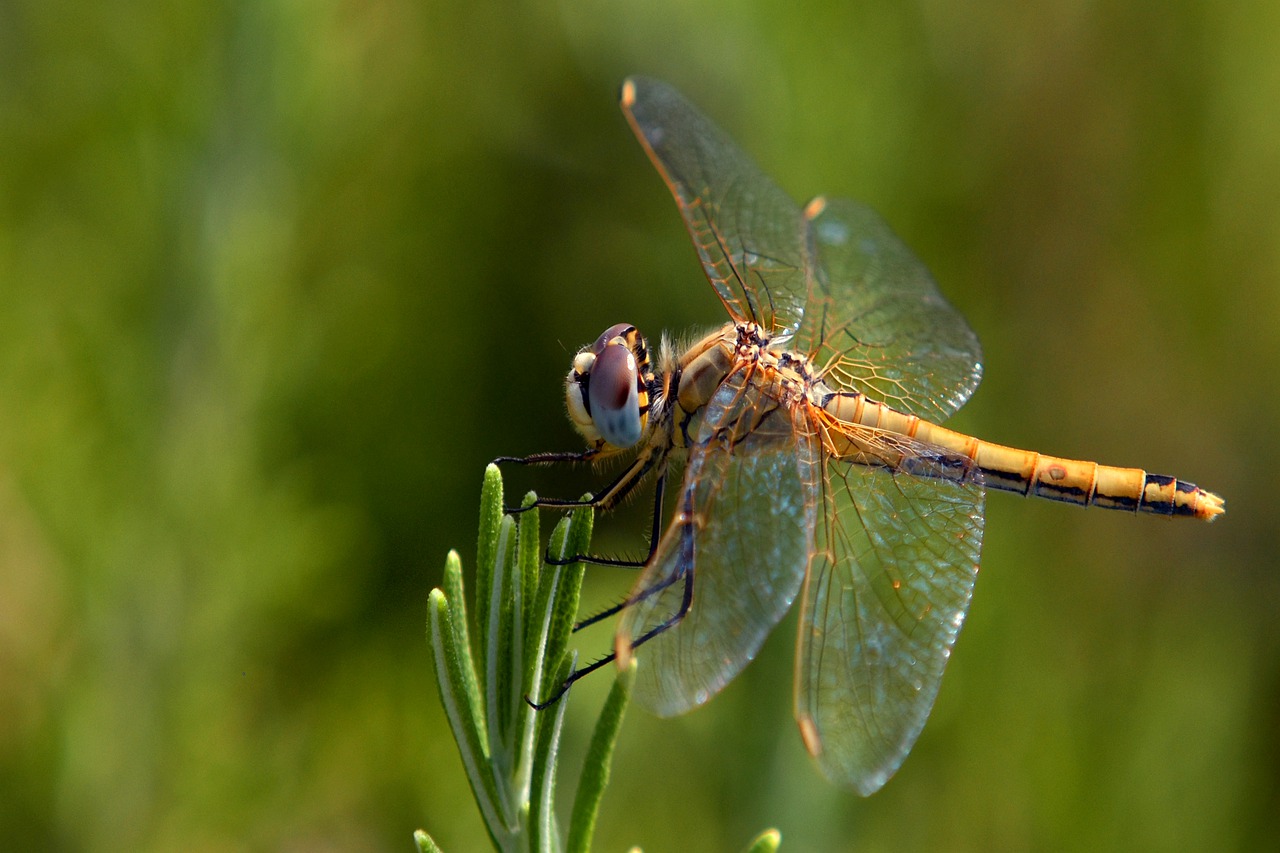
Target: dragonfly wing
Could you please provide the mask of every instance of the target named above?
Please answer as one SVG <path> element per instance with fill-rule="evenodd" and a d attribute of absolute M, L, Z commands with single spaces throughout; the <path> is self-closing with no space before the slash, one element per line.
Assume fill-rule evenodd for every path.
<path fill-rule="evenodd" d="M 818 367 L 828 365 L 827 382 L 840 389 L 861 391 L 911 413 L 941 420 L 953 413 L 970 397 L 981 376 L 981 351 L 976 337 L 959 313 L 942 296 L 926 268 L 871 209 L 855 202 L 835 199 L 812 202 L 803 212 L 725 133 L 673 88 L 658 81 L 635 77 L 623 84 L 622 106 L 629 123 L 674 196 L 708 278 L 734 321 L 755 321 L 775 336 L 794 336 L 791 348 L 811 356 Z"/>
<path fill-rule="evenodd" d="M 929 272 L 876 212 L 861 203 L 840 199 L 818 199 L 806 208 L 806 216 L 811 218 L 817 262 L 816 283 L 793 347 L 810 354 L 814 364 L 825 369 L 824 379 L 835 388 L 859 391 L 910 413 L 939 421 L 951 415 L 969 398 L 981 379 L 981 350 L 977 337 L 957 310 L 941 294 Z"/>
<path fill-rule="evenodd" d="M 794 332 L 800 321 L 809 289 L 810 253 L 807 247 L 808 225 L 796 203 L 752 162 L 746 154 L 720 129 L 672 87 L 655 80 L 633 77 L 623 84 L 622 106 L 628 121 L 675 198 L 708 278 L 734 321 L 754 321 L 773 333 Z"/>
<path fill-rule="evenodd" d="M 813 428 L 801 419 L 802 410 L 780 405 L 775 387 L 758 385 L 761 373 L 743 369 L 727 377 L 709 403 L 689 456 L 673 517 L 621 618 L 615 647 L 624 661 L 633 647 L 640 662 L 633 694 L 640 702 L 662 716 L 679 714 L 709 699 L 745 666 L 796 596 L 809 560 L 820 490 L 820 458 Z M 686 596 L 692 594 L 685 616 L 665 630 L 657 630 L 679 613 Z"/>
<path fill-rule="evenodd" d="M 967 460 L 918 442 L 898 440 L 897 447 L 909 450 L 909 471 L 828 461 L 823 500 L 826 515 L 818 531 L 815 556 L 806 582 L 796 663 L 796 715 L 807 746 L 829 778 L 851 785 L 865 796 L 875 791 L 896 771 L 920 733 L 934 701 L 948 657 L 966 613 L 977 574 L 982 531 L 983 489 L 975 473 L 963 483 L 927 476 L 952 471 Z"/>

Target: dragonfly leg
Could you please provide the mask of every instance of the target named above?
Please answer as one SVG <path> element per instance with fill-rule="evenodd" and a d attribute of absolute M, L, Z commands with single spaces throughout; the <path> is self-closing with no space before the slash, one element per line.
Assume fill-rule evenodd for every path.
<path fill-rule="evenodd" d="M 691 606 L 693 594 L 693 574 L 690 570 L 677 577 L 684 578 L 684 587 L 680 605 L 675 613 L 631 642 L 630 646 L 633 650 L 676 625 L 687 615 Z M 674 579 L 664 582 L 663 586 L 668 586 Z"/>
<path fill-rule="evenodd" d="M 639 484 L 658 461 L 657 454 L 647 454 L 638 458 L 605 487 L 596 492 L 588 499 L 572 500 L 540 497 L 531 505 L 520 509 L 537 507 L 544 508 L 568 508 L 590 507 L 595 510 L 606 511 L 610 510 L 629 494 Z"/>
<path fill-rule="evenodd" d="M 608 511 L 632 493 L 656 468 L 659 472 L 656 483 L 653 521 L 648 554 L 642 560 L 630 560 L 590 555 L 573 555 L 560 558 L 547 555 L 546 562 L 551 565 L 564 565 L 581 562 L 625 568 L 638 568 L 646 565 L 656 548 L 660 531 L 663 487 L 666 469 L 666 452 L 653 450 L 642 453 L 610 483 L 587 499 L 572 500 L 540 497 L 527 506 L 503 508 L 507 514 L 515 514 L 536 508 L 544 508 L 569 510 L 586 507 L 599 511 Z M 591 461 L 599 454 L 593 449 L 579 454 L 565 453 L 548 453 L 525 457 L 501 457 L 497 462 L 505 461 L 520 464 L 537 464 Z"/>
<path fill-rule="evenodd" d="M 543 452 L 521 457 L 509 456 L 503 456 L 494 459 L 491 464 L 500 466 L 504 464 L 537 465 L 542 464 L 551 464 L 565 462 L 583 462 L 590 461 L 600 454 L 599 448 L 590 448 L 584 451 L 556 452 Z"/>
<path fill-rule="evenodd" d="M 632 596 L 623 602 L 577 624 L 574 630 L 586 627 L 618 613 L 651 597 L 680 581 L 684 583 L 680 604 L 675 613 L 631 641 L 626 653 L 628 657 L 635 649 L 678 624 L 688 613 L 692 605 L 694 590 L 694 576 L 693 569 L 694 546 L 693 525 L 687 521 L 681 525 L 680 554 L 676 561 L 677 568 L 667 577 Z M 590 665 L 573 671 L 545 701 L 538 703 L 526 696 L 526 701 L 537 710 L 542 710 L 558 701 L 574 682 L 618 658 L 618 650 L 615 643 L 615 649 Z M 685 493 L 686 518 L 692 518 L 691 493 Z"/>
<path fill-rule="evenodd" d="M 613 481 L 587 499 L 563 499 L 538 497 L 532 504 L 513 507 L 504 507 L 504 513 L 514 515 L 536 508 L 573 509 L 584 507 L 605 511 L 609 510 L 635 487 L 658 460 L 658 454 L 646 454 L 636 460 L 619 474 Z M 525 457 L 500 457 L 490 464 L 512 463 L 517 464 L 552 464 L 560 462 L 578 463 L 593 461 L 599 456 L 599 452 L 593 449 L 579 453 L 543 453 Z"/>
<path fill-rule="evenodd" d="M 684 586 L 679 607 L 673 615 L 629 642 L 631 651 L 678 624 L 688 613 L 692 604 L 694 589 L 694 540 L 692 523 L 686 521 L 681 524 L 680 553 L 676 563 L 678 569 L 665 579 L 633 597 L 628 605 L 637 603 L 672 585 L 678 580 L 684 580 Z M 685 492 L 686 518 L 692 517 L 691 492 Z"/>
<path fill-rule="evenodd" d="M 561 463 L 569 463 L 573 464 L 594 461 L 600 454 L 599 448 L 591 448 L 585 451 L 571 452 L 544 452 L 522 457 L 506 456 L 496 458 L 490 464 L 498 466 L 505 464 L 532 465 L 545 465 Z M 504 514 L 516 515 L 538 507 L 573 508 L 581 506 L 595 506 L 594 498 L 590 501 L 573 501 L 541 498 L 527 506 L 504 507 Z"/>
<path fill-rule="evenodd" d="M 540 702 L 534 701 L 528 694 L 524 697 L 527 704 L 537 711 L 541 711 L 556 704 L 564 695 L 572 684 L 581 678 L 599 669 L 615 660 L 617 654 L 611 653 L 585 667 L 574 670 L 552 693 L 548 698 Z"/>
<path fill-rule="evenodd" d="M 676 613 L 663 622 L 646 632 L 631 643 L 632 650 L 679 623 L 688 612 L 692 602 L 693 588 L 693 573 L 687 570 L 678 572 L 619 604 L 580 622 L 574 627 L 575 631 L 596 623 L 652 596 L 683 579 L 684 588 L 680 606 Z M 524 699 L 533 709 L 541 711 L 555 704 L 575 682 L 617 659 L 616 649 L 587 666 L 575 670 L 557 687 L 549 697 L 541 702 L 536 702 L 527 695 Z"/>
<path fill-rule="evenodd" d="M 573 628 L 574 633 L 620 613 L 626 609 L 639 603 L 666 589 L 684 577 L 684 573 L 675 573 L 634 595 L 628 597 L 622 601 L 576 623 Z M 675 621 L 684 616 L 682 611 L 677 617 Z M 684 612 L 688 608 L 682 606 Z"/>
<path fill-rule="evenodd" d="M 550 565 L 565 565 L 580 561 L 600 565 L 637 569 L 647 565 L 655 553 L 661 532 L 663 498 L 666 475 L 665 470 L 656 478 L 648 554 L 640 560 L 632 560 L 584 555 L 577 555 L 565 558 L 557 558 L 547 555 L 546 562 Z M 643 478 L 644 472 L 637 476 L 628 490 Z M 614 613 L 626 606 L 625 602 L 615 608 Z"/>

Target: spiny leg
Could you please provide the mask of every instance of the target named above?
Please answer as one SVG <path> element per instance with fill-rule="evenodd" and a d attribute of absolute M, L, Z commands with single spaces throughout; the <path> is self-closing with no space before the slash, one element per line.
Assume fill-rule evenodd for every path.
<path fill-rule="evenodd" d="M 683 571 L 672 575 L 632 598 L 577 624 L 574 631 L 600 621 L 648 598 L 673 584 L 682 578 L 685 582 L 680 607 L 672 616 L 631 642 L 632 650 L 678 624 L 687 614 L 691 606 L 693 593 L 693 571 Z M 574 670 L 543 702 L 536 702 L 526 695 L 525 700 L 533 709 L 541 711 L 555 704 L 576 681 L 616 660 L 618 655 L 615 649 L 587 666 Z"/>
<path fill-rule="evenodd" d="M 576 500 L 538 497 L 534 503 L 527 505 L 504 507 L 504 513 L 514 515 L 536 508 L 573 509 L 584 507 L 605 511 L 610 509 L 633 489 L 659 460 L 660 454 L 648 453 L 637 458 L 605 487 L 586 500 Z M 593 461 L 600 456 L 600 450 L 592 449 L 581 453 L 542 453 L 524 457 L 500 457 L 490 464 L 552 464 L 564 462 L 577 463 Z"/>
<path fill-rule="evenodd" d="M 497 466 L 507 464 L 530 465 L 546 465 L 562 463 L 574 464 L 595 461 L 601 454 L 600 448 L 592 448 L 585 451 L 573 452 L 544 452 L 522 457 L 506 456 L 495 458 L 490 464 Z M 504 507 L 504 514 L 516 515 L 537 507 L 575 508 L 581 506 L 596 506 L 595 497 L 590 501 L 573 501 L 539 498 L 535 503 L 525 506 Z M 622 475 L 609 486 L 613 488 L 628 472 L 624 471 Z"/>
<path fill-rule="evenodd" d="M 661 533 L 663 498 L 667 472 L 663 470 L 657 477 L 655 484 L 648 554 L 643 559 L 633 560 L 587 555 L 577 555 L 565 558 L 558 558 L 547 555 L 546 562 L 550 565 L 567 565 L 579 561 L 593 564 L 623 568 L 638 569 L 647 565 L 656 551 Z M 614 613 L 625 605 L 620 604 L 614 609 Z M 638 482 L 643 473 L 635 480 Z"/>
<path fill-rule="evenodd" d="M 504 508 L 504 512 L 514 515 L 534 508 L 545 508 L 570 510 L 585 507 L 598 511 L 608 511 L 624 499 L 657 467 L 659 473 L 656 481 L 653 517 L 648 555 L 642 560 L 629 560 L 589 555 L 576 555 L 560 558 L 547 555 L 546 562 L 551 565 L 564 565 L 580 562 L 625 568 L 638 568 L 644 566 L 655 551 L 661 528 L 662 504 L 666 470 L 666 453 L 659 450 L 648 450 L 638 457 L 604 488 L 585 500 L 572 500 L 540 497 L 528 505 Z M 579 453 L 541 453 L 526 457 L 501 457 L 493 463 L 533 464 L 576 463 L 594 460 L 600 454 L 596 448 Z"/>
<path fill-rule="evenodd" d="M 639 603 L 668 588 L 680 580 L 685 581 L 680 604 L 675 613 L 630 642 L 631 651 L 673 627 L 685 618 L 692 606 L 694 587 L 693 557 L 694 553 L 693 524 L 687 521 L 682 524 L 680 556 L 677 562 L 677 570 L 662 580 L 619 604 L 580 622 L 574 627 L 575 631 L 596 623 Z M 544 702 L 535 702 L 526 695 L 526 702 L 536 710 L 542 710 L 554 704 L 561 698 L 573 683 L 617 659 L 618 653 L 616 648 L 588 666 L 573 671 Z M 686 505 L 692 509 L 686 494 Z"/>

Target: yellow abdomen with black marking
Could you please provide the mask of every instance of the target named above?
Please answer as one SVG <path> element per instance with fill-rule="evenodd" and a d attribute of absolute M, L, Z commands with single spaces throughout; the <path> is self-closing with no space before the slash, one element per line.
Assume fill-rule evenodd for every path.
<path fill-rule="evenodd" d="M 872 440 L 870 436 L 897 435 L 946 450 L 971 461 L 973 467 L 935 466 L 937 472 L 953 471 L 956 478 L 977 475 L 985 487 L 1075 504 L 1167 516 L 1182 516 L 1213 520 L 1225 510 L 1222 497 L 1169 475 L 1147 473 L 1143 469 L 1106 466 L 1090 461 L 1066 459 L 991 443 L 932 423 L 870 399 L 858 392 L 830 393 L 820 402 L 822 411 L 843 424 L 856 424 L 872 431 L 865 441 L 856 431 L 836 429 L 827 431 L 832 455 L 867 464 L 895 465 L 895 455 L 882 449 L 893 446 L 893 441 Z"/>

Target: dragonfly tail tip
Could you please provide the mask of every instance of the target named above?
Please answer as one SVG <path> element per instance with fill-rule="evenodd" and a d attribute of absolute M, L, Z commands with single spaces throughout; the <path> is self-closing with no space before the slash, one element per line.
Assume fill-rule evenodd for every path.
<path fill-rule="evenodd" d="M 1225 502 L 1222 497 L 1214 493 L 1205 491 L 1201 494 L 1197 509 L 1197 516 L 1211 522 L 1225 512 Z"/>

